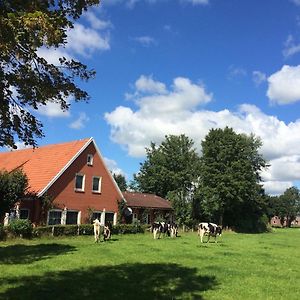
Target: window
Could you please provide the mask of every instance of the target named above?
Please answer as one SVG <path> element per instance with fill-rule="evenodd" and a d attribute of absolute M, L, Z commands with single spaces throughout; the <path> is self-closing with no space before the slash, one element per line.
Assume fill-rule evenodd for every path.
<path fill-rule="evenodd" d="M 101 212 L 93 212 L 91 222 L 93 223 L 94 220 L 97 219 L 100 221 L 101 217 Z"/>
<path fill-rule="evenodd" d="M 93 155 L 92 154 L 88 154 L 87 157 L 87 165 L 92 166 L 93 164 Z"/>
<path fill-rule="evenodd" d="M 48 216 L 48 225 L 54 225 L 61 224 L 61 219 L 62 211 L 60 210 L 50 210 Z"/>
<path fill-rule="evenodd" d="M 20 209 L 20 219 L 29 219 L 29 209 Z"/>
<path fill-rule="evenodd" d="M 78 223 L 78 212 L 76 211 L 67 211 L 66 225 L 73 225 Z"/>
<path fill-rule="evenodd" d="M 108 225 L 113 225 L 114 215 L 114 213 L 112 212 L 106 212 L 105 215 L 105 224 Z"/>
<path fill-rule="evenodd" d="M 75 181 L 75 190 L 78 191 L 84 191 L 84 184 L 85 176 L 81 174 L 76 174 Z"/>
<path fill-rule="evenodd" d="M 97 193 L 101 193 L 101 177 L 93 177 L 92 188 L 92 192 Z"/>

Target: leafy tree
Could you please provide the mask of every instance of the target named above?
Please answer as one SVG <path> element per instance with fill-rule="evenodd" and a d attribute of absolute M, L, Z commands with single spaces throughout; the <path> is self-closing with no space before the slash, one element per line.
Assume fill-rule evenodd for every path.
<path fill-rule="evenodd" d="M 10 211 L 14 207 L 15 203 L 19 201 L 25 195 L 28 188 L 28 180 L 26 175 L 20 170 L 16 170 L 11 172 L 4 171 L 0 171 L 0 193 L 1 197 L 0 202 L 0 220 L 4 215 L 5 213 Z"/>
<path fill-rule="evenodd" d="M 58 103 L 63 111 L 70 107 L 66 100 L 70 95 L 77 101 L 89 99 L 88 94 L 77 86 L 75 82 L 76 78 L 87 80 L 94 76 L 95 72 L 88 70 L 86 66 L 78 61 L 61 57 L 57 65 L 51 64 L 37 54 L 37 50 L 42 47 L 51 48 L 57 48 L 63 46 L 67 43 L 66 34 L 68 29 L 72 28 L 74 23 L 88 7 L 99 3 L 99 0 L 22 0 L 2 0 L 0 4 L 0 132 L 0 146 L 8 145 L 15 148 L 15 137 L 21 140 L 26 144 L 36 146 L 35 139 L 43 136 L 41 122 L 34 116 L 33 111 L 38 109 L 39 105 L 45 105 L 50 102 Z"/>
<path fill-rule="evenodd" d="M 150 148 L 146 148 L 146 160 L 141 165 L 139 173 L 134 175 L 134 181 L 132 185 L 137 190 L 141 192 L 152 193 L 171 200 L 176 216 L 182 224 L 189 221 L 191 214 L 191 202 L 194 186 L 199 176 L 199 165 L 200 159 L 194 148 L 194 142 L 185 135 L 170 135 L 165 137 L 165 140 L 157 147 L 155 143 L 151 143 Z"/>
<path fill-rule="evenodd" d="M 202 142 L 201 175 L 201 183 L 198 190 L 203 215 L 208 219 L 224 225 L 233 226 L 240 230 L 251 231 L 257 230 L 259 221 L 263 214 L 264 205 L 263 190 L 260 184 L 260 171 L 267 166 L 266 162 L 258 151 L 262 144 L 260 140 L 252 135 L 237 134 L 230 128 L 226 127 L 225 129 L 212 129 Z"/>
<path fill-rule="evenodd" d="M 121 191 L 126 191 L 127 189 L 127 184 L 125 176 L 121 174 L 113 174 L 113 177 L 116 182 L 118 186 Z"/>
<path fill-rule="evenodd" d="M 298 188 L 294 187 L 287 188 L 283 195 L 279 196 L 277 203 L 276 210 L 276 212 L 280 219 L 283 226 L 285 220 L 286 222 L 287 227 L 291 227 L 291 224 L 296 218 L 300 213 L 300 192 Z"/>

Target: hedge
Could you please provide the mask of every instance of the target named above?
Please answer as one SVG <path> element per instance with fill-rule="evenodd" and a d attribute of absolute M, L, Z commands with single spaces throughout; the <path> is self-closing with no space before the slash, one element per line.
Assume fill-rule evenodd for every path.
<path fill-rule="evenodd" d="M 81 225 L 57 225 L 49 226 L 37 227 L 33 229 L 33 237 L 48 236 L 64 236 L 87 235 L 93 235 L 94 233 L 93 224 L 83 224 Z M 116 234 L 129 234 L 144 233 L 149 227 L 149 225 L 124 224 L 123 224 L 122 224 L 112 226 L 111 233 L 115 235 Z"/>

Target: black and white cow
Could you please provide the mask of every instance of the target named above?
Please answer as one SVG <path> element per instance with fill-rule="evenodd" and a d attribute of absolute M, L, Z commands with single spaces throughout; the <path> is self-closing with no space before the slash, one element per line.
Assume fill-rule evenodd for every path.
<path fill-rule="evenodd" d="M 165 236 L 177 237 L 178 232 L 178 228 L 177 224 L 173 223 L 158 222 L 154 222 L 152 225 L 151 230 L 153 234 L 155 240 L 157 238 L 159 239 L 163 233 L 164 237 Z"/>
<path fill-rule="evenodd" d="M 203 241 L 203 237 L 204 235 L 208 236 L 207 242 L 209 242 L 211 236 L 215 237 L 215 243 L 216 241 L 217 236 L 221 236 L 222 232 L 222 227 L 217 225 L 213 223 L 207 223 L 203 222 L 198 225 L 198 235 L 200 236 L 201 244 Z"/>

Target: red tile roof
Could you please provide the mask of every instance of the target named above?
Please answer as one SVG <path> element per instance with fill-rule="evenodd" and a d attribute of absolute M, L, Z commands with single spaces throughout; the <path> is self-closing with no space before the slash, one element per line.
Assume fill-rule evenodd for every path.
<path fill-rule="evenodd" d="M 168 209 L 172 209 L 171 203 L 169 201 L 162 198 L 153 194 L 149 194 L 132 192 L 123 192 L 123 195 L 126 201 L 127 201 L 127 205 L 130 207 L 152 208 Z"/>
<path fill-rule="evenodd" d="M 41 193 L 47 186 L 65 167 L 76 155 L 91 139 L 84 139 L 58 144 L 48 145 L 33 149 L 24 149 L 0 153 L 0 170 L 4 170 L 11 171 L 20 168 L 22 168 L 29 180 L 29 187 L 31 192 Z"/>

